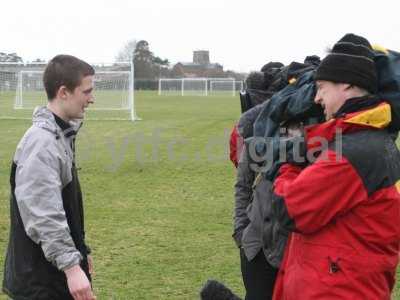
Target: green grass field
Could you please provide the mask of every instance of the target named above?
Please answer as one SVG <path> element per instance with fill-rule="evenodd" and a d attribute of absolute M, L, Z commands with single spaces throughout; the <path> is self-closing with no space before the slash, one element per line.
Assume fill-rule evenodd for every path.
<path fill-rule="evenodd" d="M 237 251 L 231 238 L 232 199 L 235 170 L 226 157 L 227 133 L 240 112 L 238 98 L 192 97 L 159 97 L 154 93 L 137 93 L 136 98 L 138 115 L 144 120 L 134 123 L 127 121 L 88 121 L 83 127 L 77 142 L 78 160 L 85 201 L 86 222 L 88 241 L 93 250 L 96 272 L 94 287 L 99 299 L 196 299 L 199 288 L 206 279 L 211 277 L 226 281 L 236 292 L 241 293 L 241 282 Z M 2 141 L 0 148 L 0 252 L 4 253 L 8 237 L 9 218 L 8 214 L 9 174 L 10 161 L 18 141 L 31 122 L 23 120 L 0 120 L 0 131 Z M 152 146 L 158 134 L 161 142 Z M 0 258 L 1 272 L 4 258 L 1 254 Z"/>
<path fill-rule="evenodd" d="M 238 252 L 231 238 L 232 224 L 234 169 L 227 157 L 228 134 L 239 113 L 239 97 L 179 97 L 158 96 L 154 93 L 137 92 L 136 97 L 137 114 L 144 120 L 134 123 L 127 121 L 87 121 L 81 131 L 77 143 L 77 156 L 85 202 L 87 242 L 92 247 L 95 264 L 94 289 L 99 299 L 198 299 L 198 292 L 202 284 L 210 277 L 224 282 L 238 294 L 243 295 Z M 8 240 L 9 216 L 9 169 L 12 156 L 18 141 L 30 124 L 29 120 L 0 120 L 0 135 L 2 139 L 0 146 L 0 254 L 0 279 L 2 279 L 5 248 Z M 13 102 L 13 95 L 0 95 L 0 116 L 13 113 L 9 105 Z M 399 292 L 393 299 L 400 299 Z M 17 112 L 23 118 L 25 113 Z"/>

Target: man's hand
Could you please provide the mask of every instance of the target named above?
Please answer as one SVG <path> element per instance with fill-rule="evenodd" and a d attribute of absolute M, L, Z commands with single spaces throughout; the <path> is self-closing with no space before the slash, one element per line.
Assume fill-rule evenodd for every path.
<path fill-rule="evenodd" d="M 94 274 L 93 259 L 91 255 L 88 255 L 87 258 L 88 262 L 89 274 L 93 276 Z"/>
<path fill-rule="evenodd" d="M 91 289 L 91 285 L 86 275 L 78 264 L 72 267 L 65 270 L 64 271 L 66 275 L 68 287 L 71 295 L 73 296 L 74 300 L 95 300 L 96 298 L 93 293 Z"/>

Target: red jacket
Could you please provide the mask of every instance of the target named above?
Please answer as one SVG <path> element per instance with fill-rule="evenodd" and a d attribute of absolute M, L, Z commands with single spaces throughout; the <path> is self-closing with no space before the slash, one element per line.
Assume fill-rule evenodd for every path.
<path fill-rule="evenodd" d="M 304 169 L 288 164 L 281 167 L 279 175 L 274 183 L 274 193 L 273 208 L 282 226 L 293 231 L 276 284 L 274 295 L 274 300 L 343 299 L 354 299 L 389 300 L 395 281 L 396 268 L 398 263 L 400 243 L 400 196 L 397 188 L 400 178 L 400 154 L 392 138 L 384 129 L 390 121 L 391 114 L 389 104 L 382 103 L 377 106 L 343 116 L 306 129 L 306 141 L 309 151 L 315 150 L 323 144 L 315 136 L 324 137 L 329 143 L 327 149 L 323 150 L 314 163 Z M 335 137 L 335 133 L 339 128 L 342 132 L 342 138 Z"/>

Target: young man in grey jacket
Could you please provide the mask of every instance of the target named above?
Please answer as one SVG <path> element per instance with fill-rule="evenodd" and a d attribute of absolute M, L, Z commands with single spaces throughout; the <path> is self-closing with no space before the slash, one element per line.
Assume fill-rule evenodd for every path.
<path fill-rule="evenodd" d="M 74 145 L 75 138 L 86 109 L 93 101 L 93 83 L 94 69 L 87 63 L 75 57 L 67 55 L 58 55 L 49 62 L 44 73 L 43 80 L 48 99 L 47 107 L 40 107 L 35 110 L 33 117 L 33 124 L 24 135 L 18 145 L 13 160 L 10 179 L 11 186 L 10 207 L 10 235 L 5 264 L 3 284 L 3 291 L 14 300 L 41 299 L 74 299 L 84 300 L 95 299 L 91 286 L 92 261 L 90 257 L 90 250 L 85 242 L 84 219 L 82 200 L 82 195 L 75 165 Z"/>

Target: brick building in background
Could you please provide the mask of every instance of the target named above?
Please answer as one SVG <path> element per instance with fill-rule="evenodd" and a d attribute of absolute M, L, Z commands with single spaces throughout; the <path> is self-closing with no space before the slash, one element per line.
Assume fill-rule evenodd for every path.
<path fill-rule="evenodd" d="M 209 52 L 210 51 L 204 50 L 193 51 L 193 62 L 179 62 L 173 66 L 172 71 L 172 75 L 175 77 L 184 77 L 188 78 L 201 77 L 226 77 L 226 75 L 221 64 L 217 63 L 210 63 Z"/>

